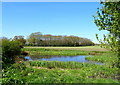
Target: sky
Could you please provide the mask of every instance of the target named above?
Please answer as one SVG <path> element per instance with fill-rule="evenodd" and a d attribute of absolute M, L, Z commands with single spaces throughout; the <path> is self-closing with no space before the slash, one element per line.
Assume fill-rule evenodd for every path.
<path fill-rule="evenodd" d="M 68 36 L 72 35 L 90 39 L 91 40 L 95 43 L 98 43 L 95 34 L 99 34 L 99 37 L 102 38 L 102 35 L 108 33 L 105 31 L 99 31 L 97 26 L 96 26 L 94 22 L 94 17 L 93 19 L 92 15 L 96 15 L 97 8 L 101 6 L 99 2 L 3 2 L 2 5 L 2 36 L 9 37 L 7 38 L 12 38 L 17 35 L 22 35 L 26 38 L 32 33 L 37 32 L 41 32 L 42 34 L 61 35 L 68 35 Z"/>
<path fill-rule="evenodd" d="M 101 0 L 2 0 L 2 2 L 99 2 Z M 101 1 L 106 1 L 104 0 L 103 0 Z"/>

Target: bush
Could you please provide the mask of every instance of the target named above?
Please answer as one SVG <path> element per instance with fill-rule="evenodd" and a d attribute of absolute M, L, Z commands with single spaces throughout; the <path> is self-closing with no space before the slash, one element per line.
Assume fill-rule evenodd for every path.
<path fill-rule="evenodd" d="M 21 46 L 20 42 L 16 41 L 4 40 L 2 40 L 2 60 L 4 64 L 7 64 L 10 63 L 8 64 L 13 63 L 15 62 L 15 57 L 21 53 Z"/>

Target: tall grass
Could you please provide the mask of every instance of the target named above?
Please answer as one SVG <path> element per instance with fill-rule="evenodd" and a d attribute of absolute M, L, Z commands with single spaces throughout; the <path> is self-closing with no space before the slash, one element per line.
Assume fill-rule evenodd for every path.
<path fill-rule="evenodd" d="M 67 62 L 59 61 L 31 61 L 30 64 L 30 66 L 45 67 L 50 68 L 65 68 L 74 69 L 78 69 L 79 67 L 79 69 L 83 67 L 96 66 L 98 65 L 93 64 L 83 63 L 71 61 Z"/>

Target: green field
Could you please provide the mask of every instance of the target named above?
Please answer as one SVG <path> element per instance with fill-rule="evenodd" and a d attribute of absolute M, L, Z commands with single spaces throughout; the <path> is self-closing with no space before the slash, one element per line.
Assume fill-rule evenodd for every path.
<path fill-rule="evenodd" d="M 88 46 L 84 47 L 26 47 L 22 50 L 25 51 L 26 51 L 30 54 L 28 55 L 62 55 L 67 56 L 82 55 L 87 55 L 92 54 L 96 55 L 97 54 L 109 52 L 107 49 L 101 48 L 98 46 Z"/>
<path fill-rule="evenodd" d="M 99 46 L 90 46 L 76 47 L 34 47 L 28 46 L 30 47 L 24 47 L 27 48 L 38 48 L 51 49 L 64 50 L 75 50 L 88 51 L 110 51 L 108 49 L 102 48 Z"/>
<path fill-rule="evenodd" d="M 105 49 L 101 48 L 97 46 L 89 46 L 85 47 L 26 47 L 21 50 L 28 52 L 30 56 L 31 55 L 64 55 L 68 56 L 75 55 L 88 55 L 92 54 L 95 56 L 90 57 L 86 57 L 87 60 L 96 61 L 104 63 L 104 65 L 91 64 L 87 63 L 73 62 L 74 61 L 69 62 L 55 61 L 31 61 L 23 62 L 18 64 L 14 64 L 9 68 L 5 72 L 4 70 L 3 83 L 11 83 L 15 82 L 16 84 L 23 83 L 119 83 L 118 79 L 119 77 L 118 72 L 118 68 L 116 67 L 117 57 L 116 55 Z"/>

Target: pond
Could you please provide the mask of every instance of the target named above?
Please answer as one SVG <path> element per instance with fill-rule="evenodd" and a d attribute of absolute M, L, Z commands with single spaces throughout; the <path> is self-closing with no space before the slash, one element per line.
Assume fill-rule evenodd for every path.
<path fill-rule="evenodd" d="M 86 60 L 85 57 L 88 57 L 84 55 L 74 56 L 42 56 L 38 55 L 40 56 L 28 56 L 24 57 L 25 59 L 30 60 L 38 60 L 51 61 L 64 61 L 65 62 L 70 61 L 81 62 L 94 63 L 100 65 L 105 65 L 103 63 L 91 61 Z"/>

